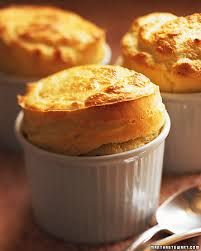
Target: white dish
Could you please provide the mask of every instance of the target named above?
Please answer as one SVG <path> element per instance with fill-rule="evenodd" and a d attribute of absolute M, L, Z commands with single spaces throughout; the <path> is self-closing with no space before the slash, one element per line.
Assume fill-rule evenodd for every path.
<path fill-rule="evenodd" d="M 164 163 L 164 169 L 165 173 L 175 173 L 179 174 L 201 172 L 201 93 L 181 94 L 165 93 L 161 93 L 163 101 L 170 116 L 171 120 L 171 130 L 169 135 L 166 141 Z"/>
<path fill-rule="evenodd" d="M 168 134 L 170 127 L 170 122 L 168 114 L 167 116 L 166 123 L 159 136 L 148 144 L 136 149 L 122 153 L 104 156 L 84 157 L 75 157 L 52 153 L 41 149 L 31 144 L 25 139 L 20 130 L 23 119 L 23 114 L 21 111 L 16 121 L 16 132 L 18 139 L 24 150 L 26 167 L 28 178 L 31 188 L 33 208 L 36 220 L 41 227 L 48 232 L 67 241 L 79 243 L 101 243 L 117 241 L 139 233 L 146 229 L 149 221 L 157 208 L 160 188 L 164 147 L 164 141 Z"/>

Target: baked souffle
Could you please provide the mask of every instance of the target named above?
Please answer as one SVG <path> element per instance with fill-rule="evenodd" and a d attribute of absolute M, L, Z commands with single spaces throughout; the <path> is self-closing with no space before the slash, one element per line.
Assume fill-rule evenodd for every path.
<path fill-rule="evenodd" d="M 22 131 L 25 137 L 33 144 L 47 150 L 68 155 L 107 155 L 122 152 L 136 148 L 149 142 L 158 136 L 165 122 L 165 108 L 162 102 L 158 86 L 154 85 L 148 78 L 143 75 L 132 70 L 127 69 L 120 66 L 109 66 L 87 65 L 72 68 L 60 72 L 49 77 L 28 85 L 26 95 L 18 97 L 18 102 L 24 112 Z"/>
<path fill-rule="evenodd" d="M 11 74 L 22 77 L 44 77 L 48 75 L 70 67 L 85 64 L 92 64 L 101 63 L 105 55 L 105 31 L 74 13 L 54 7 L 42 6 L 22 6 L 18 5 L 0 9 L 0 72 Z"/>
<path fill-rule="evenodd" d="M 170 13 L 153 13 L 138 18 L 134 20 L 130 29 L 125 35 L 121 41 L 122 53 L 122 65 L 142 73 L 149 77 L 152 81 L 160 86 L 160 90 L 164 92 L 201 92 L 201 13 L 194 14 L 184 17 L 179 17 Z"/>

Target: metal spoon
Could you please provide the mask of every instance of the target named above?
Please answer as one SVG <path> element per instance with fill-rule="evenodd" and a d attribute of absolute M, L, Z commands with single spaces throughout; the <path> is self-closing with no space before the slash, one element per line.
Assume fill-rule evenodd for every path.
<path fill-rule="evenodd" d="M 129 251 L 134 250 L 145 244 L 149 240 L 157 233 L 163 230 L 172 233 L 176 234 L 180 234 L 193 229 L 201 227 L 201 185 L 196 187 L 191 187 L 186 190 L 178 192 L 173 195 L 160 206 L 157 211 L 155 216 L 155 220 L 157 224 L 143 233 L 133 242 L 129 245 L 125 251 Z"/>
<path fill-rule="evenodd" d="M 150 247 L 153 246 L 157 246 L 170 245 L 176 243 L 180 241 L 185 240 L 189 238 L 195 237 L 199 235 L 201 235 L 201 228 L 194 228 L 196 229 L 192 229 L 186 232 L 181 233 L 177 234 L 174 234 L 168 237 L 162 239 L 158 241 L 151 243 L 148 249 L 144 249 L 146 250 L 150 250 Z"/>

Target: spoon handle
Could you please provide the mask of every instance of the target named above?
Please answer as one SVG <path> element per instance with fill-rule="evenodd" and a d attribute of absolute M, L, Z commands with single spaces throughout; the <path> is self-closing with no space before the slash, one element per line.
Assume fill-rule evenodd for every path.
<path fill-rule="evenodd" d="M 149 246 L 149 248 L 145 249 L 146 251 L 150 250 L 150 247 L 151 246 L 157 246 L 170 245 L 183 240 L 197 236 L 201 234 L 201 228 L 195 228 L 197 229 L 190 230 L 187 232 L 182 233 L 178 234 L 174 234 L 168 237 L 162 239 L 153 243 Z"/>
<path fill-rule="evenodd" d="M 144 244 L 154 236 L 154 235 L 162 230 L 166 230 L 163 227 L 157 224 L 158 225 L 156 225 L 151 228 L 147 230 L 134 240 L 125 250 L 126 251 L 133 251 L 137 249 L 139 247 Z"/>

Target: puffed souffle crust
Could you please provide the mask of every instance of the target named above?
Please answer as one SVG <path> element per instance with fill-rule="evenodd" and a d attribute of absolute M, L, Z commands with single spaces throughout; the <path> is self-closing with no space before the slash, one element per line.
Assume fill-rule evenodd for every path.
<path fill-rule="evenodd" d="M 0 9 L 0 72 L 11 74 L 18 76 L 33 77 L 44 77 L 64 69 L 74 66 L 85 64 L 92 64 L 99 63 L 103 60 L 105 52 L 105 31 L 74 13 L 54 7 L 46 6 L 33 6 L 19 5 Z"/>
<path fill-rule="evenodd" d="M 33 144 L 50 151 L 74 156 L 85 155 L 107 155 L 122 152 L 136 148 L 147 143 L 157 137 L 163 127 L 165 120 L 165 108 L 160 97 L 159 87 L 150 82 L 148 78 L 143 75 L 132 70 L 127 69 L 120 66 L 109 66 L 87 65 L 68 69 L 34 83 L 28 85 L 27 91 L 24 96 L 18 96 L 18 102 L 24 112 L 22 131 L 27 139 Z"/>
<path fill-rule="evenodd" d="M 138 18 L 134 20 L 130 29 L 124 36 L 121 42 L 123 63 L 122 65 L 131 69 L 141 72 L 151 79 L 152 81 L 160 86 L 160 90 L 164 92 L 179 92 L 183 93 L 190 92 L 201 92 L 201 13 L 198 13 L 183 17 L 179 17 L 170 13 L 153 13 Z"/>

